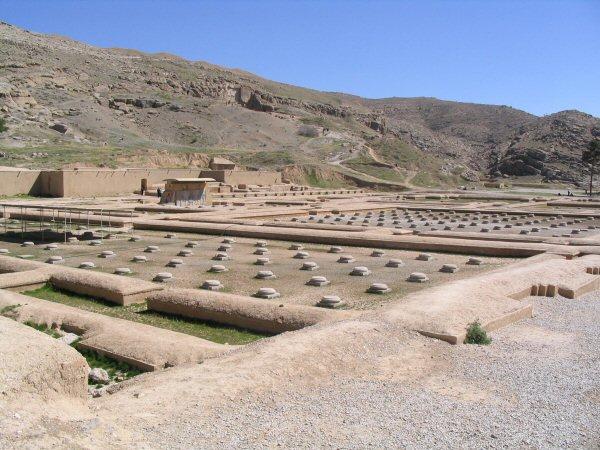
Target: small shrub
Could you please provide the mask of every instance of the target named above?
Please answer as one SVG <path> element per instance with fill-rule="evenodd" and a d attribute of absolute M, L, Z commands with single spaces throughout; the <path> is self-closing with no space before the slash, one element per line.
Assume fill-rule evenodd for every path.
<path fill-rule="evenodd" d="M 465 343 L 470 344 L 484 345 L 488 345 L 491 343 L 492 339 L 488 337 L 487 333 L 481 326 L 479 320 L 476 320 L 468 325 L 467 329 L 467 333 Z"/>
<path fill-rule="evenodd" d="M 6 126 L 6 122 L 4 118 L 0 118 L 0 133 L 4 132 L 8 130 L 8 127 Z"/>
<path fill-rule="evenodd" d="M 301 122 L 306 125 L 314 125 L 326 128 L 328 127 L 328 124 L 324 117 L 318 116 L 313 116 L 311 117 L 305 117 L 300 119 L 300 123 Z"/>
<path fill-rule="evenodd" d="M 311 125 L 303 125 L 299 127 L 298 134 L 302 136 L 314 138 L 314 137 L 318 137 L 320 135 L 320 131 L 318 127 Z"/>

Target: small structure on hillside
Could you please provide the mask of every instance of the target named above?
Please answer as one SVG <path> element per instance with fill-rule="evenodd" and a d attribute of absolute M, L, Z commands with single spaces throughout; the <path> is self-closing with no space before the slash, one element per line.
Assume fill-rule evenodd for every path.
<path fill-rule="evenodd" d="M 211 205 L 210 183 L 216 181 L 212 178 L 174 178 L 172 179 L 167 179 L 165 189 L 160 198 L 160 204 L 172 204 L 178 206 L 186 206 L 207 205 Z"/>
<path fill-rule="evenodd" d="M 233 162 L 227 159 L 220 157 L 212 157 L 209 163 L 209 166 L 211 170 L 236 170 L 236 164 Z"/>

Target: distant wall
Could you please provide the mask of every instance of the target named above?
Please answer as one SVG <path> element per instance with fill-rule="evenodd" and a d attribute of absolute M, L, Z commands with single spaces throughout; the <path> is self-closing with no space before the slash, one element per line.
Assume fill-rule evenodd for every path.
<path fill-rule="evenodd" d="M 143 178 L 147 178 L 149 188 L 154 184 L 163 183 L 166 178 L 194 178 L 199 176 L 200 169 L 118 169 L 114 170 L 106 169 L 75 169 L 73 170 L 26 171 L 0 171 L 0 195 L 11 195 L 26 194 L 39 196 L 68 197 L 108 196 L 129 193 L 139 189 Z"/>
<path fill-rule="evenodd" d="M 149 188 L 154 184 L 165 182 L 163 181 L 168 178 L 187 177 L 198 177 L 199 169 L 144 169 L 94 170 L 73 170 L 57 171 L 57 177 L 60 173 L 62 187 L 57 191 L 53 191 L 51 195 L 56 196 L 76 197 L 112 195 L 131 193 L 136 190 L 140 189 L 141 179 L 147 179 Z"/>
<path fill-rule="evenodd" d="M 201 170 L 200 177 L 212 178 L 220 182 L 232 185 L 246 184 L 259 185 L 267 185 L 280 184 L 282 181 L 280 172 L 270 171 L 247 171 L 225 170 Z"/>
<path fill-rule="evenodd" d="M 0 171 L 0 196 L 12 196 L 21 194 L 32 195 L 41 195 L 40 182 L 39 177 L 41 172 L 32 170 L 33 171 L 25 170 L 21 171 L 15 170 L 10 170 L 8 171 Z"/>

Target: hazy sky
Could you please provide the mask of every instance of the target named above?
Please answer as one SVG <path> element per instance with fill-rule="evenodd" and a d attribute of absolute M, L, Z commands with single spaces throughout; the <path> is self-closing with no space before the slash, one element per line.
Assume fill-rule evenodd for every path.
<path fill-rule="evenodd" d="M 0 19 L 37 32 L 62 34 L 98 46 L 134 48 L 150 52 L 165 51 L 194 60 L 203 60 L 224 66 L 244 69 L 270 79 L 321 90 L 346 92 L 373 98 L 426 96 L 452 100 L 509 105 L 540 115 L 567 109 L 578 109 L 600 117 L 600 0 L 588 1 L 392 1 L 363 0 L 299 1 L 86 0 L 0 0 Z"/>

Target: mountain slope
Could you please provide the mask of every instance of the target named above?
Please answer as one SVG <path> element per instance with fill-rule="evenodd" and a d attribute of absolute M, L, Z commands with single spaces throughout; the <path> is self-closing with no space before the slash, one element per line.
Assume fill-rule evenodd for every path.
<path fill-rule="evenodd" d="M 0 23 L 0 112 L 10 129 L 0 135 L 0 145 L 5 155 L 0 164 L 27 167 L 78 165 L 204 165 L 208 155 L 223 154 L 245 165 L 279 167 L 294 165 L 307 170 L 287 170 L 291 173 L 335 173 L 356 183 L 355 177 L 401 183 L 411 179 L 426 185 L 457 183 L 490 172 L 518 174 L 523 171 L 521 154 L 529 159 L 532 149 L 549 153 L 542 166 L 568 161 L 564 168 L 549 172 L 541 169 L 533 175 L 542 177 L 549 173 L 553 179 L 577 180 L 577 167 L 573 166 L 587 140 L 600 130 L 599 120 L 583 113 L 565 112 L 542 118 L 508 107 L 451 102 L 428 98 L 396 98 L 372 100 L 344 94 L 321 92 L 270 81 L 239 70 L 230 70 L 203 62 L 191 62 L 169 54 L 147 54 L 133 50 L 96 48 L 64 37 L 37 34 Z"/>
<path fill-rule="evenodd" d="M 600 138 L 600 121 L 593 116 L 576 111 L 564 111 L 543 117 L 521 127 L 511 138 L 497 154 L 495 160 L 492 164 L 492 170 L 497 172 L 520 176 L 541 176 L 548 179 L 575 182 L 579 181 L 581 176 L 580 156 L 582 151 L 591 140 Z"/>

